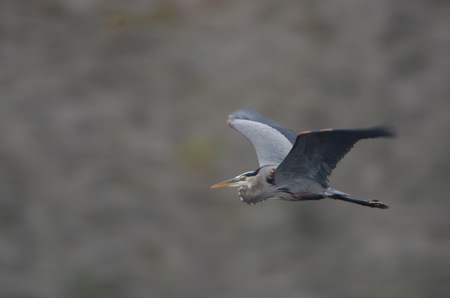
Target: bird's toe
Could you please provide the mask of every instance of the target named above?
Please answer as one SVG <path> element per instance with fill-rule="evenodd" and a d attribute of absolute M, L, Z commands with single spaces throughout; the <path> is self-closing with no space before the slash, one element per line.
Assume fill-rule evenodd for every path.
<path fill-rule="evenodd" d="M 371 207 L 376 208 L 385 209 L 389 208 L 389 206 L 385 204 L 378 200 L 369 200 L 368 202 L 370 206 Z"/>

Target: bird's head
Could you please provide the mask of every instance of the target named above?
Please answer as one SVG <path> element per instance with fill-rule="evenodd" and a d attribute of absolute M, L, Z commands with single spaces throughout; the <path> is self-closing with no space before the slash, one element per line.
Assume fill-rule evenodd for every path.
<path fill-rule="evenodd" d="M 231 179 L 212 185 L 211 188 L 232 187 L 238 187 L 246 185 L 248 185 L 251 179 L 252 178 L 257 175 L 258 171 L 259 170 L 255 171 L 251 171 L 243 173 Z"/>

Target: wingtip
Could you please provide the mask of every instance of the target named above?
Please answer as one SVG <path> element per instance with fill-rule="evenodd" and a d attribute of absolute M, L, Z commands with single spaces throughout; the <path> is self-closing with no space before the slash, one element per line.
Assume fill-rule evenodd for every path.
<path fill-rule="evenodd" d="M 250 107 L 245 107 L 243 108 L 238 110 L 232 113 L 227 117 L 230 119 L 241 119 L 241 118 L 245 119 L 249 119 L 249 117 L 253 116 L 262 117 L 254 108 Z"/>
<path fill-rule="evenodd" d="M 396 137 L 397 135 L 397 130 L 395 126 L 393 124 L 389 123 L 384 123 L 386 124 L 382 124 L 376 127 L 380 132 L 381 133 L 383 133 L 383 136 L 386 137 Z"/>
<path fill-rule="evenodd" d="M 229 127 L 233 127 L 231 123 L 235 120 L 242 119 L 246 119 L 248 120 L 252 118 L 253 117 L 262 117 L 254 108 L 250 107 L 245 107 L 234 112 L 229 115 L 227 120 L 227 124 Z"/>

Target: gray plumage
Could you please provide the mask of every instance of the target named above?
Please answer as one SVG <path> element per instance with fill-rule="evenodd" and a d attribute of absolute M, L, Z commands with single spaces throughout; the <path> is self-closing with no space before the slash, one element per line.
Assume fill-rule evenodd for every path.
<path fill-rule="evenodd" d="M 292 148 L 296 138 L 296 134 L 292 131 L 282 127 L 273 121 L 264 118 L 252 109 L 248 108 L 236 112 L 230 115 L 227 122 L 229 126 L 233 128 L 250 140 L 256 151 L 260 166 L 271 164 L 280 164 Z"/>
<path fill-rule="evenodd" d="M 292 131 L 282 127 L 274 121 L 264 118 L 252 109 L 243 109 L 230 115 L 227 124 L 244 135 L 254 146 L 257 154 L 260 166 L 256 171 L 246 172 L 234 178 L 212 186 L 214 188 L 226 186 L 240 186 L 239 191 L 240 198 L 244 203 L 252 204 L 269 199 L 278 199 L 292 201 L 319 200 L 325 198 L 332 198 L 371 207 L 386 209 L 386 205 L 377 200 L 360 200 L 351 198 L 348 194 L 339 191 L 329 186 L 328 178 L 337 164 L 351 149 L 357 141 L 364 139 L 383 137 L 391 137 L 395 135 L 391 127 L 385 126 L 380 126 L 364 129 L 327 129 L 303 132 L 297 135 Z"/>

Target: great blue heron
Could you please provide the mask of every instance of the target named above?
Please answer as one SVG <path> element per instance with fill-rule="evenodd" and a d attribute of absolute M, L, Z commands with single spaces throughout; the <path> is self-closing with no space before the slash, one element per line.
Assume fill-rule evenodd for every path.
<path fill-rule="evenodd" d="M 385 209 L 389 207 L 378 200 L 361 200 L 352 198 L 347 194 L 329 186 L 328 178 L 337 164 L 351 149 L 356 142 L 363 139 L 394 136 L 393 130 L 387 126 L 380 126 L 364 129 L 326 129 L 302 132 L 298 135 L 291 130 L 284 128 L 275 122 L 265 118 L 252 109 L 248 108 L 237 111 L 229 116 L 227 124 L 245 136 L 255 147 L 260 167 L 254 171 L 246 172 L 226 181 L 215 184 L 210 188 L 228 187 L 240 187 L 238 191 L 240 200 L 248 204 L 253 204 L 270 199 L 278 199 L 290 201 L 299 201 L 318 200 L 326 198 L 335 199 L 375 208 Z"/>

